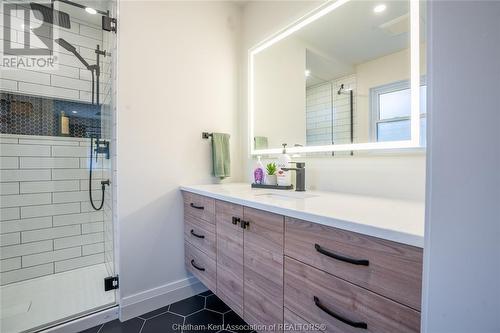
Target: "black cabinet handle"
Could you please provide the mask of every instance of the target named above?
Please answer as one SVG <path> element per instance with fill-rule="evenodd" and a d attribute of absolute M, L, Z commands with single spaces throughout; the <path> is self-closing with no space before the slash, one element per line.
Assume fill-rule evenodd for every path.
<path fill-rule="evenodd" d="M 232 224 L 235 225 L 240 222 L 240 218 L 236 217 L 233 216 L 232 219 Z"/>
<path fill-rule="evenodd" d="M 327 308 L 323 305 L 321 303 L 318 298 L 318 297 L 314 296 L 314 302 L 316 306 L 326 313 L 338 320 L 350 326 L 358 328 L 367 329 L 368 325 L 364 322 L 355 322 L 343 317 Z"/>
<path fill-rule="evenodd" d="M 191 260 L 191 265 L 195 268 L 200 271 L 205 271 L 205 268 L 200 267 L 196 265 L 194 259 Z"/>
<path fill-rule="evenodd" d="M 203 235 L 199 235 L 195 233 L 193 229 L 191 229 L 190 233 L 194 236 L 201 239 L 203 239 L 206 237 Z"/>
<path fill-rule="evenodd" d="M 241 220 L 240 224 L 241 228 L 245 229 L 249 227 L 250 222 L 249 221 Z"/>
<path fill-rule="evenodd" d="M 369 260 L 361 259 L 355 259 L 336 254 L 324 249 L 319 245 L 315 243 L 315 249 L 320 253 L 329 257 L 342 261 L 350 263 L 355 265 L 359 265 L 368 266 L 369 264 Z"/>
<path fill-rule="evenodd" d="M 190 203 L 190 206 L 193 208 L 201 210 L 204 210 L 204 206 L 198 206 L 193 203 Z"/>

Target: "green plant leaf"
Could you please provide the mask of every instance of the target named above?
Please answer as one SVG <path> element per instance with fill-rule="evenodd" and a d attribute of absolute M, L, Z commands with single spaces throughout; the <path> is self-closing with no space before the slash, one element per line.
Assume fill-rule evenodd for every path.
<path fill-rule="evenodd" d="M 274 175 L 276 173 L 277 169 L 276 165 L 273 161 L 273 163 L 268 163 L 266 167 L 267 174 L 270 175 Z"/>

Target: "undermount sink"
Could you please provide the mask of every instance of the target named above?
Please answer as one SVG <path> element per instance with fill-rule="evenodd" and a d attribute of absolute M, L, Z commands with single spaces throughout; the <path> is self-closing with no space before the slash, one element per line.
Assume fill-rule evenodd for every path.
<path fill-rule="evenodd" d="M 309 194 L 302 192 L 287 192 L 279 193 L 273 192 L 269 192 L 267 193 L 263 193 L 255 194 L 256 197 L 263 197 L 279 199 L 296 199 L 294 200 L 301 199 L 305 199 L 310 198 L 317 197 L 317 195 Z"/>

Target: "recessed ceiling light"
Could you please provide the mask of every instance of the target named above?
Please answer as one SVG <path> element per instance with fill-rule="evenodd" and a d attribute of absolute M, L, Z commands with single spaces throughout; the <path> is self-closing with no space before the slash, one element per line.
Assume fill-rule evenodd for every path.
<path fill-rule="evenodd" d="M 311 75 L 311 71 L 306 69 L 305 72 L 305 76 L 308 77 Z"/>
<path fill-rule="evenodd" d="M 87 13 L 94 15 L 97 14 L 97 11 L 94 9 L 90 7 L 86 7 L 85 9 Z"/>
<path fill-rule="evenodd" d="M 72 111 L 73 114 L 77 114 L 79 112 L 77 111 Z"/>
<path fill-rule="evenodd" d="M 374 13 L 381 13 L 385 11 L 387 7 L 385 4 L 378 4 L 380 5 L 376 5 L 373 9 Z"/>

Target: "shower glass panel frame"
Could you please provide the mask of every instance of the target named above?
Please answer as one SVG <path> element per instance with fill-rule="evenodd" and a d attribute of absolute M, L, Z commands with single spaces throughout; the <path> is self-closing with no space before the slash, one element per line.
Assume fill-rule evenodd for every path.
<path fill-rule="evenodd" d="M 2 4 L 2 41 L 0 78 L 0 332 L 5 333 L 32 332 L 55 326 L 117 305 L 117 289 L 105 290 L 104 278 L 117 276 L 117 266 L 115 260 L 115 179 L 114 174 L 116 94 L 116 33 L 101 29 L 102 17 L 117 18 L 117 0 L 91 1 L 72 0 L 34 1 L 4 0 Z M 87 5 L 97 10 L 96 15 L 86 10 Z M 92 166 L 92 182 L 89 177 Z M 92 193 L 94 206 L 90 201 Z"/>

